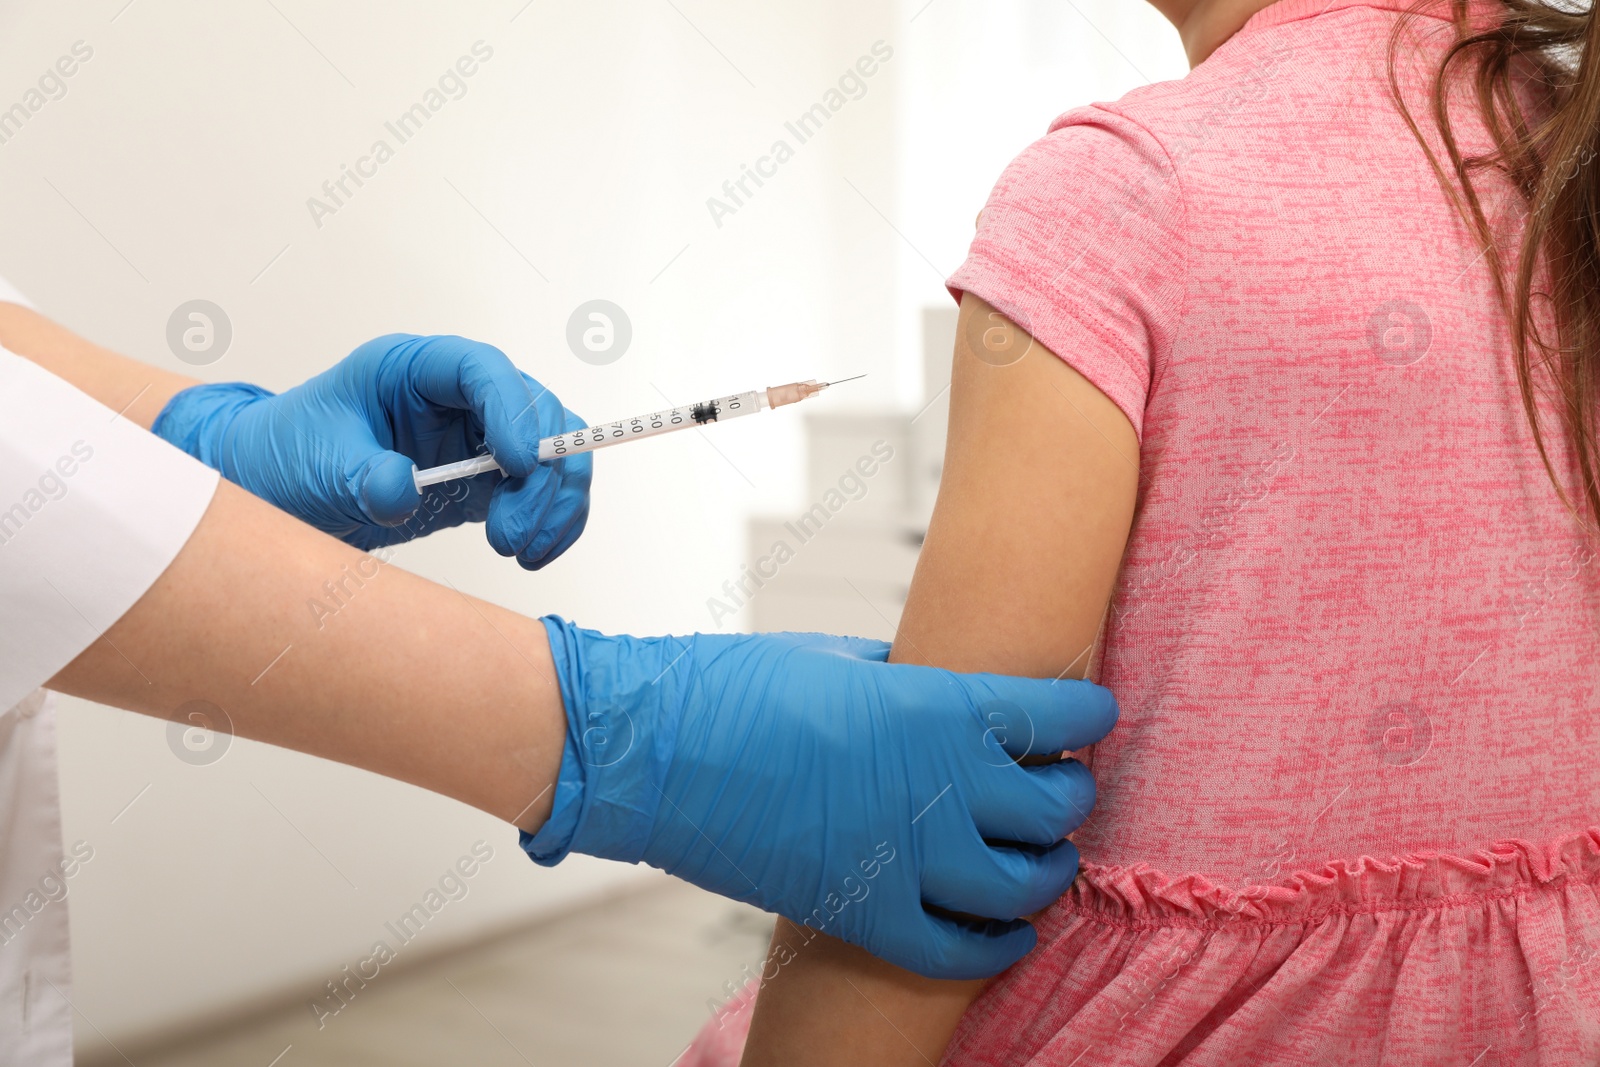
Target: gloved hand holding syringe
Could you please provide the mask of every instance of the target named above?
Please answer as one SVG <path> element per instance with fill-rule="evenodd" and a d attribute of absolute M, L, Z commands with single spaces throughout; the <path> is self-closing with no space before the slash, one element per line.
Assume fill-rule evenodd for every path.
<path fill-rule="evenodd" d="M 835 382 L 820 383 L 810 380 L 739 393 L 685 407 L 681 406 L 607 424 L 578 429 L 542 439 L 539 443 L 539 461 L 544 462 L 691 427 L 702 426 L 799 402 L 817 395 L 832 385 L 866 376 L 860 375 Z M 484 454 L 470 459 L 414 472 L 417 489 L 449 481 L 502 470 L 491 454 Z"/>

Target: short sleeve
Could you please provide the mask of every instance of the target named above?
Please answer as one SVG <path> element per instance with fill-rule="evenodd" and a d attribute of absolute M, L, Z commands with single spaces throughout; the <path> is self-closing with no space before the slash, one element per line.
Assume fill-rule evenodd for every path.
<path fill-rule="evenodd" d="M 1166 152 L 1144 126 L 1098 104 L 1068 112 L 1006 169 L 986 204 L 967 260 L 947 284 L 955 296 L 967 291 L 991 304 L 1084 376 L 1119 406 L 1142 438 L 1144 412 L 1156 366 L 1172 345 L 1183 301 L 1187 265 L 1181 188 Z"/>
<path fill-rule="evenodd" d="M 0 348 L 0 635 L 0 711 L 16 704 L 55 675 L 121 617 L 162 574 L 194 531 L 214 495 L 218 475 L 33 363 Z"/>

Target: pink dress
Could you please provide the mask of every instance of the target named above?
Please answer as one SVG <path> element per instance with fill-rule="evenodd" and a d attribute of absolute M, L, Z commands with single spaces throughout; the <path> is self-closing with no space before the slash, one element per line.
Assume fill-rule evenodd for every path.
<path fill-rule="evenodd" d="M 1119 726 L 1093 753 L 1099 805 L 1079 834 L 1084 876 L 1040 921 L 1041 948 L 1000 978 L 966 1013 L 946 1063 L 1222 1067 L 1305 1064 L 1482 1067 L 1600 1065 L 1600 571 L 1593 548 L 1548 481 L 1521 408 L 1508 334 L 1487 267 L 1391 98 L 1385 66 L 1390 29 L 1407 0 L 1277 0 L 1187 77 L 1066 114 L 1007 170 L 992 195 L 967 262 L 950 283 L 996 305 L 1115 400 L 1141 433 L 1142 482 L 1133 532 L 1108 622 L 1100 674 L 1124 708 Z M 1399 75 L 1420 125 L 1432 135 L 1421 86 L 1453 32 L 1445 18 L 1422 15 L 1400 49 Z M 732 1062 L 750 1004 L 741 997 L 682 1063 Z M 1574 468 L 1551 409 L 1545 423 L 1556 469 L 1571 489 Z M 1483 128 L 1462 110 L 1457 130 L 1468 152 L 1485 144 Z M 1516 209 L 1508 188 L 1490 195 L 1490 213 Z"/>

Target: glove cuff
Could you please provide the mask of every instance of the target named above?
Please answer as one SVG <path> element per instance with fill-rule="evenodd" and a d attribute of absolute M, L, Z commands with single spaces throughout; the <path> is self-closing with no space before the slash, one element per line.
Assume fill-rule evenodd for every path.
<path fill-rule="evenodd" d="M 248 383 L 204 383 L 187 388 L 174 395 L 163 408 L 152 425 L 152 432 L 192 457 L 228 476 L 221 464 L 225 431 L 239 411 L 260 399 L 275 396 L 270 391 Z"/>
<path fill-rule="evenodd" d="M 538 863 L 552 867 L 573 851 L 634 864 L 643 857 L 663 798 L 662 790 L 674 752 L 679 716 L 678 688 L 667 669 L 691 648 L 688 639 L 613 637 L 577 627 L 555 615 L 541 619 L 546 628 L 569 726 L 551 816 L 536 835 L 521 834 L 522 848 Z"/>

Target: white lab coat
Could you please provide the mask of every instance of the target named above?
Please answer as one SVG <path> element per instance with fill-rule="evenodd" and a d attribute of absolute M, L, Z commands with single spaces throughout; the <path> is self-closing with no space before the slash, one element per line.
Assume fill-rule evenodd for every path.
<path fill-rule="evenodd" d="M 91 840 L 63 847 L 55 757 L 55 715 L 52 697 L 39 687 L 84 650 L 131 607 L 168 566 L 191 535 L 214 494 L 218 476 L 59 379 L 0 347 L 0 1067 L 71 1067 L 73 1001 L 66 902 Z M 26 302 L 0 278 L 0 301 Z"/>

